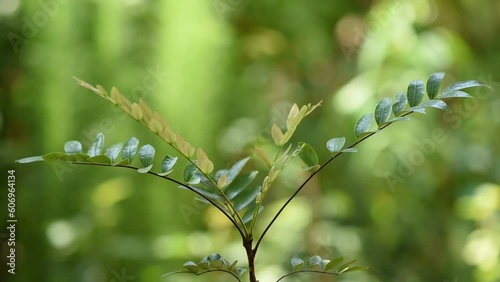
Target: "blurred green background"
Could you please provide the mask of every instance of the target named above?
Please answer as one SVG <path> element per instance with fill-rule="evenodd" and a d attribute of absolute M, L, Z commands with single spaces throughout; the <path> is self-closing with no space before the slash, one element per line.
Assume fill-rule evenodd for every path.
<path fill-rule="evenodd" d="M 272 122 L 283 123 L 291 105 L 322 102 L 323 106 L 302 123 L 293 141 L 304 141 L 316 148 L 323 162 L 329 156 L 324 144 L 329 138 L 343 136 L 353 142 L 353 125 L 364 114 L 372 111 L 379 100 L 405 90 L 411 80 L 426 79 L 433 72 L 446 71 L 446 84 L 459 80 L 476 79 L 500 87 L 500 2 L 495 0 L 319 1 L 201 0 L 119 0 L 91 1 L 45 0 L 32 1 L 0 0 L 1 58 L 0 159 L 4 180 L 8 169 L 15 169 L 17 182 L 16 275 L 6 274 L 6 231 L 7 188 L 0 189 L 1 281 L 160 281 L 161 274 L 182 268 L 183 261 L 199 259 L 214 252 L 245 264 L 245 255 L 237 233 L 215 210 L 193 202 L 193 195 L 159 179 L 117 169 L 40 164 L 17 165 L 14 159 L 61 150 L 67 140 L 81 140 L 86 149 L 99 131 L 105 133 L 107 146 L 134 137 L 157 148 L 158 156 L 173 152 L 151 133 L 95 95 L 73 83 L 72 75 L 109 89 L 116 85 L 129 100 L 143 99 L 168 119 L 173 128 L 197 147 L 203 147 L 220 170 L 251 153 L 253 145 L 265 142 Z M 470 90 L 477 99 L 450 101 L 453 114 L 429 110 L 426 116 L 414 115 L 411 122 L 397 124 L 359 146 L 360 153 L 341 157 L 321 173 L 294 201 L 270 231 L 257 256 L 257 277 L 263 282 L 274 281 L 291 269 L 289 262 L 292 255 L 334 257 L 343 256 L 375 269 L 339 277 L 295 276 L 283 281 L 306 281 L 489 282 L 500 281 L 500 98 L 497 92 L 484 90 Z M 257 230 L 261 231 L 279 207 L 307 175 L 299 162 L 290 166 L 268 198 Z M 228 276 L 212 274 L 200 277 L 176 276 L 163 281 L 234 281 Z M 263 169 L 257 161 L 245 169 Z"/>

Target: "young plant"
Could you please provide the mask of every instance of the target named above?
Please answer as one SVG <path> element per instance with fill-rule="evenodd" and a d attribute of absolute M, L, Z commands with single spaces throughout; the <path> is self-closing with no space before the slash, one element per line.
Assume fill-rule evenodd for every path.
<path fill-rule="evenodd" d="M 158 171 L 152 171 L 155 154 L 155 148 L 148 144 L 139 147 L 139 140 L 133 137 L 124 142 L 110 146 L 104 151 L 104 136 L 101 132 L 85 154 L 79 141 L 69 141 L 64 144 L 64 152 L 58 152 L 17 160 L 18 164 L 40 161 L 51 163 L 58 161 L 79 165 L 106 166 L 131 169 L 165 179 L 196 194 L 198 200 L 215 207 L 231 222 L 234 228 L 240 235 L 247 257 L 248 269 L 237 266 L 237 261 L 232 262 L 215 253 L 207 256 L 197 262 L 191 261 L 184 263 L 185 270 L 167 273 L 165 276 L 182 273 L 187 273 L 199 276 L 211 272 L 224 272 L 232 276 L 239 282 L 246 271 L 250 282 L 258 282 L 254 263 L 260 245 L 275 222 L 290 203 L 315 175 L 342 154 L 358 152 L 355 146 L 396 122 L 409 120 L 408 116 L 414 113 L 424 114 L 427 107 L 450 111 L 444 100 L 451 98 L 467 98 L 471 97 L 464 89 L 489 86 L 477 81 L 462 81 L 450 85 L 440 92 L 444 73 L 433 73 L 426 82 L 426 86 L 422 80 L 416 80 L 410 83 L 406 93 L 398 92 L 394 101 L 390 98 L 385 98 L 380 101 L 373 112 L 365 115 L 355 124 L 354 131 L 356 141 L 345 147 L 346 137 L 332 138 L 326 142 L 326 147 L 331 155 L 321 165 L 317 154 L 311 146 L 304 142 L 292 144 L 290 139 L 303 119 L 322 104 L 299 106 L 295 104 L 290 109 L 286 123 L 283 127 L 273 123 L 271 130 L 272 141 L 275 145 L 274 158 L 257 146 L 254 153 L 267 167 L 266 175 L 261 184 L 252 184 L 256 177 L 258 171 L 242 172 L 250 157 L 245 158 L 237 162 L 229 168 L 214 170 L 215 166 L 203 149 L 194 147 L 178 133 L 174 132 L 169 124 L 158 112 L 154 111 L 142 100 L 132 103 L 113 87 L 109 95 L 101 85 L 94 87 L 75 77 L 78 84 L 88 89 L 117 106 L 163 140 L 178 153 L 176 157 L 168 155 L 163 158 Z M 255 228 L 264 207 L 265 198 L 280 174 L 297 155 L 302 160 L 310 174 L 274 215 L 261 234 L 255 234 Z M 289 276 L 301 273 L 318 273 L 326 275 L 339 275 L 353 271 L 370 269 L 363 266 L 354 266 L 356 259 L 345 262 L 343 257 L 327 259 L 314 255 L 306 261 L 295 255 L 291 260 L 292 271 L 278 279 L 277 282 Z M 186 159 L 188 164 L 184 168 L 183 179 L 175 179 L 170 176 L 179 157 Z M 139 167 L 132 164 L 137 152 L 140 163 Z M 426 92 L 429 99 L 422 103 Z M 375 120 L 377 129 L 371 130 Z"/>

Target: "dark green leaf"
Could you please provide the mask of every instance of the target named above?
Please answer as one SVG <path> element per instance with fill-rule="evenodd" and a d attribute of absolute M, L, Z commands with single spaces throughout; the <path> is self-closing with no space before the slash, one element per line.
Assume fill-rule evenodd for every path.
<path fill-rule="evenodd" d="M 450 111 L 450 110 L 445 102 L 441 100 L 432 100 L 424 102 L 421 106 L 426 107 L 431 107 L 442 110 L 446 111 Z"/>
<path fill-rule="evenodd" d="M 250 184 L 255 178 L 258 173 L 258 171 L 252 171 L 252 172 L 239 176 L 232 182 L 230 183 L 224 193 L 227 195 L 228 199 L 232 200 L 234 198 Z"/>
<path fill-rule="evenodd" d="M 391 114 L 392 99 L 388 98 L 383 98 L 376 107 L 374 115 L 376 123 L 380 126 L 388 120 Z"/>
<path fill-rule="evenodd" d="M 107 149 L 105 154 L 110 158 L 113 163 L 115 162 L 118 157 L 121 150 L 123 146 L 122 142 L 111 146 Z"/>
<path fill-rule="evenodd" d="M 374 115 L 372 114 L 366 114 L 356 123 L 355 128 L 355 136 L 358 137 L 362 134 L 369 131 L 373 123 Z"/>
<path fill-rule="evenodd" d="M 21 164 L 25 163 L 29 163 L 41 161 L 45 161 L 44 160 L 42 156 L 32 156 L 34 157 L 29 157 L 16 160 L 15 162 L 17 163 L 21 163 Z"/>
<path fill-rule="evenodd" d="M 426 114 L 425 108 L 422 106 L 415 106 L 417 107 L 412 107 L 407 110 L 407 112 L 413 112 L 422 114 Z"/>
<path fill-rule="evenodd" d="M 183 265 L 190 273 L 194 273 L 194 274 L 198 273 L 199 269 L 198 265 L 195 263 L 191 261 L 189 261 L 183 264 Z"/>
<path fill-rule="evenodd" d="M 152 165 L 154 159 L 155 153 L 155 148 L 152 146 L 148 144 L 142 146 L 139 151 L 139 157 L 142 165 L 145 167 Z"/>
<path fill-rule="evenodd" d="M 113 164 L 115 166 L 128 166 L 130 163 L 129 159 L 124 159 L 118 162 Z"/>
<path fill-rule="evenodd" d="M 472 80 L 470 81 L 462 81 L 454 83 L 445 88 L 440 96 L 445 96 L 457 91 L 462 90 L 469 88 L 476 87 L 486 87 L 491 88 L 491 87 L 485 84 L 478 81 Z"/>
<path fill-rule="evenodd" d="M 346 139 L 343 137 L 339 138 L 334 138 L 329 140 L 326 144 L 327 149 L 333 154 L 339 152 L 343 147 L 345 143 Z"/>
<path fill-rule="evenodd" d="M 142 168 L 138 168 L 137 171 L 140 173 L 146 173 L 150 171 L 152 169 L 153 165 L 153 164 L 150 165 Z"/>
<path fill-rule="evenodd" d="M 446 73 L 441 72 L 439 73 L 435 73 L 430 76 L 427 82 L 426 88 L 429 99 L 432 100 L 437 96 L 440 87 L 445 74 Z"/>
<path fill-rule="evenodd" d="M 232 166 L 229 170 L 227 174 L 227 182 L 232 182 L 241 171 L 242 169 L 246 164 L 250 158 L 250 156 L 239 161 Z"/>
<path fill-rule="evenodd" d="M 307 169 L 310 170 L 314 168 L 319 165 L 319 160 L 317 154 L 311 146 L 306 143 L 300 141 L 299 146 L 302 147 L 302 148 L 298 154 L 302 161 L 307 165 Z"/>
<path fill-rule="evenodd" d="M 67 162 L 89 162 L 86 160 L 90 157 L 86 154 L 81 153 L 77 154 L 71 154 L 69 155 L 65 153 L 61 153 L 58 152 L 54 153 L 50 153 L 43 156 L 41 157 L 43 158 L 45 162 L 49 163 L 49 164 L 59 160 Z"/>
<path fill-rule="evenodd" d="M 354 267 L 350 267 L 343 271 L 341 272 L 344 273 L 356 271 L 365 270 L 369 270 L 372 268 L 370 267 L 363 267 L 358 266 Z"/>
<path fill-rule="evenodd" d="M 240 267 L 236 268 L 234 272 L 237 277 L 241 277 L 246 271 L 246 269 L 244 268 L 243 268 Z"/>
<path fill-rule="evenodd" d="M 405 108 L 407 104 L 407 99 L 406 95 L 402 92 L 399 92 L 396 96 L 396 101 L 392 106 L 392 110 L 395 116 L 398 116 Z"/>
<path fill-rule="evenodd" d="M 320 256 L 316 255 L 312 257 L 311 256 L 309 263 L 311 267 L 314 266 L 320 266 L 323 259 Z"/>
<path fill-rule="evenodd" d="M 330 262 L 331 261 L 327 259 L 323 259 L 321 262 L 321 268 L 323 271 L 327 271 L 326 268 Z"/>
<path fill-rule="evenodd" d="M 338 267 L 338 272 L 339 274 L 345 272 L 351 264 L 353 264 L 358 261 L 357 260 L 354 260 L 347 262 L 343 264 Z"/>
<path fill-rule="evenodd" d="M 74 154 L 81 153 L 82 151 L 82 146 L 80 142 L 76 141 L 69 141 L 65 143 L 64 147 L 64 151 L 68 154 Z"/>
<path fill-rule="evenodd" d="M 243 223 L 245 224 L 251 221 L 253 218 L 257 205 L 254 205 L 253 207 L 246 211 L 242 218 Z M 258 214 L 260 214 L 264 208 L 261 204 Z"/>
<path fill-rule="evenodd" d="M 139 141 L 137 138 L 133 137 L 126 141 L 126 142 L 124 145 L 122 152 L 122 159 L 129 159 L 129 163 L 131 163 L 133 160 L 137 151 L 137 146 L 138 148 Z"/>
<path fill-rule="evenodd" d="M 92 145 L 87 154 L 91 157 L 98 155 L 100 155 L 102 151 L 104 143 L 104 136 L 102 133 L 98 133 L 96 137 L 96 140 Z"/>
<path fill-rule="evenodd" d="M 261 186 L 256 186 L 258 187 L 248 187 L 239 193 L 232 201 L 235 208 L 238 212 L 249 205 L 250 204 L 255 202 L 255 199 L 258 193 L 261 192 Z"/>
<path fill-rule="evenodd" d="M 208 257 L 209 256 L 205 257 L 198 263 L 198 265 L 199 267 L 206 270 L 210 269 L 210 261 Z"/>
<path fill-rule="evenodd" d="M 409 84 L 407 92 L 407 96 L 410 107 L 414 107 L 419 105 L 423 98 L 424 94 L 424 85 L 422 80 L 417 80 L 413 81 Z"/>
<path fill-rule="evenodd" d="M 405 116 L 406 117 L 397 117 L 392 119 L 387 122 L 389 123 L 393 123 L 401 121 L 406 121 L 410 120 L 410 118 Z"/>
<path fill-rule="evenodd" d="M 469 94 L 463 91 L 456 91 L 452 92 L 444 92 L 436 98 L 442 99 L 447 98 L 469 98 L 473 97 Z"/>
<path fill-rule="evenodd" d="M 112 162 L 110 158 L 108 156 L 104 155 L 97 155 L 93 157 L 92 157 L 87 160 L 89 162 L 95 163 L 108 164 L 112 164 Z"/>
<path fill-rule="evenodd" d="M 209 257 L 211 264 L 211 268 L 217 269 L 221 269 L 224 265 L 223 260 L 220 254 L 216 253 L 212 254 Z"/>
<path fill-rule="evenodd" d="M 209 191 L 208 189 L 203 188 L 194 186 L 190 186 L 191 189 L 194 190 L 200 194 L 216 202 L 217 203 L 223 202 L 223 198 L 218 194 L 213 191 Z M 201 201 L 208 204 L 212 204 L 204 199 L 200 198 L 199 200 L 203 200 Z M 179 186 L 179 188 L 183 189 L 187 189 L 187 188 L 183 186 Z"/>
<path fill-rule="evenodd" d="M 331 261 L 325 266 L 324 270 L 327 271 L 336 267 L 345 259 L 342 257 L 338 257 L 340 258 L 337 258 Z"/>
<path fill-rule="evenodd" d="M 178 158 L 179 157 L 172 157 L 168 155 L 162 160 L 161 167 L 162 174 L 161 172 L 159 175 L 165 176 L 169 174 L 173 171 L 173 167 L 175 164 Z"/>
<path fill-rule="evenodd" d="M 293 268 L 294 272 L 295 271 L 301 270 L 304 265 L 304 261 L 300 258 L 297 256 L 293 256 L 291 260 L 291 264 Z"/>
<path fill-rule="evenodd" d="M 195 173 L 199 170 L 191 163 L 188 163 L 184 171 L 184 181 L 190 184 L 197 184 L 201 182 L 201 179 L 197 173 Z"/>

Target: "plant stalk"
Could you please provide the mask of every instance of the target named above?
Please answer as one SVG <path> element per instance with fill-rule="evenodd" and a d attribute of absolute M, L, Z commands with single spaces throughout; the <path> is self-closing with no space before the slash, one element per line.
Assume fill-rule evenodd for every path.
<path fill-rule="evenodd" d="M 243 245 L 245 249 L 247 255 L 248 265 L 249 281 L 252 282 L 259 282 L 256 278 L 255 271 L 255 251 L 252 247 L 253 238 L 249 240 L 245 239 L 244 241 L 243 239 Z"/>

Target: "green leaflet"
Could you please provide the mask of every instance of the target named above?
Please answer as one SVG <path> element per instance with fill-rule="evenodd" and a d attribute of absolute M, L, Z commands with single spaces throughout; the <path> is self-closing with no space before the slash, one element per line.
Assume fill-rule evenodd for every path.
<path fill-rule="evenodd" d="M 138 145 L 139 145 L 139 141 L 137 138 L 133 137 L 126 141 L 122 150 L 122 159 L 129 159 L 130 164 L 133 160 L 136 154 Z"/>
<path fill-rule="evenodd" d="M 423 98 L 424 94 L 424 85 L 422 80 L 415 80 L 410 83 L 408 87 L 407 96 L 410 107 L 414 107 L 419 105 Z"/>
<path fill-rule="evenodd" d="M 98 133 L 96 137 L 96 140 L 92 145 L 89 150 L 87 154 L 91 157 L 93 157 L 97 155 L 100 155 L 102 151 L 104 143 L 104 136 L 102 133 Z"/>
<path fill-rule="evenodd" d="M 375 120 L 379 128 L 388 120 L 391 114 L 392 99 L 388 98 L 384 98 L 384 99 L 380 101 L 376 107 L 374 114 Z"/>
<path fill-rule="evenodd" d="M 245 189 L 255 178 L 258 173 L 258 171 L 252 171 L 252 172 L 239 176 L 232 182 L 230 183 L 224 192 L 226 194 L 227 198 L 231 200 L 233 199 Z"/>
<path fill-rule="evenodd" d="M 374 116 L 371 112 L 370 114 L 367 114 L 360 118 L 360 120 L 356 123 L 355 128 L 355 136 L 359 139 L 360 136 L 364 133 L 368 132 L 373 124 Z"/>
<path fill-rule="evenodd" d="M 426 88 L 429 99 L 432 100 L 437 96 L 440 87 L 445 74 L 446 73 L 441 72 L 439 73 L 435 73 L 430 76 L 427 82 Z"/>
<path fill-rule="evenodd" d="M 316 152 L 315 151 L 311 146 L 306 143 L 302 142 L 299 142 L 299 146 L 301 149 L 298 154 L 302 161 L 306 164 L 306 168 L 304 169 L 311 171 L 317 170 L 319 167 L 319 159 Z"/>
<path fill-rule="evenodd" d="M 342 138 L 334 138 L 329 140 L 326 144 L 327 149 L 333 154 L 341 151 L 344 145 L 346 140 L 345 137 L 340 137 Z"/>
<path fill-rule="evenodd" d="M 392 110 L 394 114 L 396 117 L 402 112 L 403 112 L 406 107 L 407 103 L 408 102 L 407 97 L 403 92 L 399 92 L 396 96 L 396 100 L 394 104 L 392 106 Z"/>
<path fill-rule="evenodd" d="M 118 143 L 111 146 L 107 149 L 105 154 L 111 159 L 112 163 L 114 163 L 118 157 L 123 147 L 123 145 L 122 143 Z"/>
<path fill-rule="evenodd" d="M 178 158 L 179 157 L 172 157 L 168 155 L 162 160 L 161 167 L 162 174 L 161 172 L 160 175 L 165 176 L 169 174 L 173 171 L 173 168 Z"/>
<path fill-rule="evenodd" d="M 82 152 L 82 146 L 80 142 L 76 141 L 69 141 L 64 144 L 64 151 L 68 154 L 77 154 Z"/>

